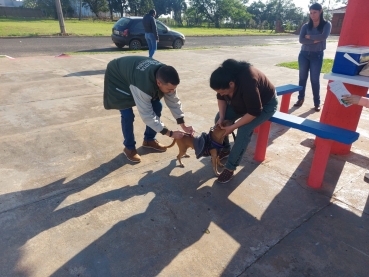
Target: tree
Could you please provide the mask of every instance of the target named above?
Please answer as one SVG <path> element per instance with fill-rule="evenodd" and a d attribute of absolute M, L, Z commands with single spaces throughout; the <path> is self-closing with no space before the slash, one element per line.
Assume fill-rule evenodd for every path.
<path fill-rule="evenodd" d="M 182 13 L 186 11 L 187 7 L 187 5 L 185 1 L 183 0 L 172 0 L 171 3 L 171 9 L 174 13 L 174 20 L 181 26 L 183 25 L 182 20 Z"/>
<path fill-rule="evenodd" d="M 301 24 L 304 18 L 304 14 L 301 8 L 296 7 L 292 0 L 270 0 L 264 3 L 260 0 L 251 4 L 247 9 L 250 14 L 252 14 L 254 19 L 259 26 L 266 26 L 265 21 L 267 22 L 269 27 L 272 28 L 275 26 L 275 21 L 279 20 L 284 23 L 288 23 L 291 25 L 297 26 Z"/>
<path fill-rule="evenodd" d="M 154 9 L 154 4 L 152 0 L 129 0 L 129 10 L 131 15 L 140 16 L 142 16 L 149 12 L 149 10 Z"/>
<path fill-rule="evenodd" d="M 120 13 L 121 17 L 123 16 L 124 10 L 127 10 L 129 5 L 128 4 L 127 0 L 108 0 L 110 3 L 109 9 L 111 9 L 111 13 L 113 12 Z"/>
<path fill-rule="evenodd" d="M 233 29 L 237 23 L 245 25 L 244 26 L 246 31 L 246 24 L 251 18 L 252 20 L 252 16 L 251 14 L 247 12 L 247 8 L 243 3 L 239 2 L 235 2 L 234 5 L 231 10 L 229 19 L 231 20 L 233 24 Z"/>
<path fill-rule="evenodd" d="M 243 3 L 239 0 L 191 0 L 191 6 L 198 10 L 198 12 L 210 21 L 214 23 L 216 28 L 220 28 L 221 22 L 226 19 L 231 17 L 233 7 L 238 5 L 239 3 Z"/>
<path fill-rule="evenodd" d="M 200 13 L 198 9 L 194 7 L 190 7 L 184 12 L 186 23 L 187 21 L 187 26 L 201 26 L 202 22 L 206 19 L 205 18 L 202 13 Z"/>
<path fill-rule="evenodd" d="M 83 0 L 83 4 L 82 5 L 86 7 L 89 7 L 92 12 L 98 17 L 99 17 L 99 12 L 107 12 L 109 11 L 108 4 L 106 0 Z"/>
<path fill-rule="evenodd" d="M 24 0 L 23 5 L 26 8 L 36 8 L 42 10 L 45 14 L 47 16 L 52 16 L 56 19 L 58 19 L 56 10 L 55 1 L 56 0 Z M 64 13 L 62 14 L 73 13 L 73 9 L 71 5 L 69 0 L 61 0 L 62 11 Z"/>

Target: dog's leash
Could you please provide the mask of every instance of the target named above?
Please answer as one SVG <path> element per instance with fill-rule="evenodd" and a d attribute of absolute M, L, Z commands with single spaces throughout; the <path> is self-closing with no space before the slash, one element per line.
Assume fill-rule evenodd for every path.
<path fill-rule="evenodd" d="M 236 136 L 233 130 L 232 132 L 233 140 L 235 141 L 236 140 Z"/>

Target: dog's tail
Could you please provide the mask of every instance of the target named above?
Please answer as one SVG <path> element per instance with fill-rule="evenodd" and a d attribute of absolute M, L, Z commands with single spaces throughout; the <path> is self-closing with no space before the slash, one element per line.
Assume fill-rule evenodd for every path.
<path fill-rule="evenodd" d="M 173 139 L 172 143 L 170 145 L 166 146 L 163 147 L 167 148 L 165 149 L 173 147 L 175 145 L 176 139 Z"/>

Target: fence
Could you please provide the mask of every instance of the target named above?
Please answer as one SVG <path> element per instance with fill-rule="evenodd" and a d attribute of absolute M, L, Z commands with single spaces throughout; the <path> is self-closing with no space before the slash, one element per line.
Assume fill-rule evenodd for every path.
<path fill-rule="evenodd" d="M 11 17 L 30 17 L 41 18 L 45 16 L 41 10 L 27 8 L 17 7 L 0 7 L 0 16 Z"/>

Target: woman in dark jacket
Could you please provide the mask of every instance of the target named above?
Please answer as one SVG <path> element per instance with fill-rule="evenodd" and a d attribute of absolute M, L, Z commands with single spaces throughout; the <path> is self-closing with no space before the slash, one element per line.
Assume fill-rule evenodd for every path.
<path fill-rule="evenodd" d="M 227 183 L 233 176 L 233 172 L 239 164 L 246 149 L 250 141 L 254 129 L 269 119 L 275 113 L 278 103 L 275 92 L 275 87 L 262 72 L 257 69 L 246 62 L 228 59 L 219 67 L 213 72 L 210 78 L 210 87 L 217 92 L 217 96 L 219 111 L 215 118 L 215 123 L 220 124 L 225 120 L 230 120 L 235 122 L 233 125 L 221 128 L 226 130 L 225 137 L 225 147 L 219 155 L 221 160 L 229 155 L 225 168 L 218 178 L 218 182 L 223 183 Z M 231 151 L 228 136 L 237 128 L 237 138 Z"/>
<path fill-rule="evenodd" d="M 299 92 L 298 99 L 294 106 L 299 108 L 304 102 L 307 80 L 310 72 L 310 78 L 313 96 L 315 111 L 319 112 L 321 108 L 320 107 L 320 74 L 323 63 L 324 51 L 326 48 L 326 41 L 331 31 L 331 23 L 325 20 L 324 21 L 322 6 L 317 3 L 310 6 L 310 17 L 309 22 L 302 26 L 300 33 L 299 40 L 302 45 L 298 58 L 299 70 L 299 85 L 304 88 Z"/>

